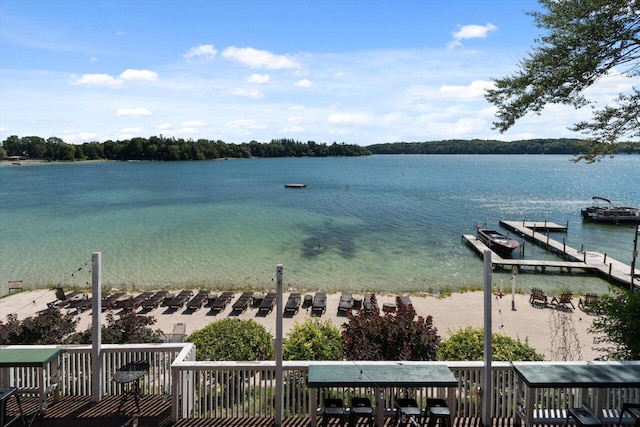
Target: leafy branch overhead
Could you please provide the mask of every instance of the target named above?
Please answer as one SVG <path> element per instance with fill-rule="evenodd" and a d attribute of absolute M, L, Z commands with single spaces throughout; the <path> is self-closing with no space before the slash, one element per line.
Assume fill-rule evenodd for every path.
<path fill-rule="evenodd" d="M 593 112 L 591 120 L 576 123 L 570 129 L 589 135 L 589 151 L 577 158 L 592 162 L 613 153 L 613 143 L 640 138 L 640 92 L 634 86 L 628 93 L 621 93 L 611 104 L 599 109 L 585 97 L 584 91 L 607 75 L 618 74 L 630 77 L 640 76 L 640 2 L 625 0 L 538 0 L 545 12 L 530 12 L 537 27 L 544 30 L 544 35 L 538 39 L 532 52 L 518 64 L 519 68 L 514 74 L 495 80 L 495 88 L 488 90 L 485 96 L 487 100 L 498 107 L 494 128 L 503 133 L 529 112 L 540 114 L 547 104 L 563 104 L 581 108 L 591 105 Z"/>

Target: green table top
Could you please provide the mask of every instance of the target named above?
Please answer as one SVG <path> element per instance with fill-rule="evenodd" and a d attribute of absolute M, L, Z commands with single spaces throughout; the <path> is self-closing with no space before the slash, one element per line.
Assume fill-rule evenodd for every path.
<path fill-rule="evenodd" d="M 629 364 L 617 363 L 596 362 L 588 364 L 573 364 L 569 363 L 557 364 L 514 363 L 513 366 L 516 373 L 529 387 L 594 387 L 598 388 L 615 387 L 640 387 L 640 363 Z"/>
<path fill-rule="evenodd" d="M 43 367 L 50 362 L 60 354 L 62 350 L 53 348 L 23 349 L 8 349 L 4 348 L 0 350 L 0 368 L 13 367 Z"/>
<path fill-rule="evenodd" d="M 363 387 L 392 387 L 396 386 L 413 387 L 456 387 L 459 383 L 447 366 L 443 364 L 430 363 L 422 365 L 394 363 L 375 365 L 360 365 L 356 363 L 340 365 L 329 364 L 325 365 L 310 365 L 307 383 L 309 387 L 338 387 L 342 386 Z"/>

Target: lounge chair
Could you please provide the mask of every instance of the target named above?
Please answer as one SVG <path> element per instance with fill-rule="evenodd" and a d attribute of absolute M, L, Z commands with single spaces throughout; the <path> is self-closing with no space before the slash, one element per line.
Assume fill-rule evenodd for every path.
<path fill-rule="evenodd" d="M 414 309 L 410 296 L 406 295 L 402 295 L 404 296 L 399 297 L 400 303 L 404 305 L 405 307 L 409 309 Z"/>
<path fill-rule="evenodd" d="M 151 297 L 144 301 L 143 301 L 141 305 L 143 309 L 154 309 L 160 306 L 167 297 L 173 298 L 173 294 L 168 291 L 158 291 Z"/>
<path fill-rule="evenodd" d="M 122 300 L 118 300 L 117 303 L 118 307 L 122 308 L 126 310 L 134 310 L 141 306 L 143 302 L 152 297 L 155 293 L 147 291 L 134 296 L 133 295 L 129 298 Z"/>
<path fill-rule="evenodd" d="M 62 308 L 74 302 L 80 301 L 89 298 L 87 294 L 81 291 L 73 291 L 67 294 L 61 287 L 54 288 L 54 292 L 56 296 L 56 300 L 46 304 L 50 308 Z"/>
<path fill-rule="evenodd" d="M 262 312 L 266 312 L 268 313 L 272 311 L 277 301 L 277 296 L 275 292 L 270 292 L 265 295 L 265 296 L 259 307 L 259 311 Z"/>
<path fill-rule="evenodd" d="M 113 309 L 116 305 L 117 301 L 120 299 L 122 299 L 128 295 L 124 292 L 118 292 L 111 294 L 107 294 L 102 298 L 101 305 L 102 310 L 109 310 Z"/>
<path fill-rule="evenodd" d="M 591 293 L 586 293 L 584 299 L 581 297 L 578 304 L 579 308 L 584 311 L 593 311 L 594 305 L 599 302 L 599 297 L 597 294 Z"/>
<path fill-rule="evenodd" d="M 341 295 L 339 304 L 338 309 L 338 313 L 346 313 L 353 308 L 354 299 L 352 293 L 348 292 L 343 292 Z"/>
<path fill-rule="evenodd" d="M 545 306 L 548 304 L 548 298 L 546 294 L 542 291 L 542 289 L 536 287 L 532 287 L 531 290 L 529 302 L 532 305 L 539 303 Z"/>
<path fill-rule="evenodd" d="M 241 295 L 232 306 L 233 311 L 239 312 L 243 312 L 248 308 L 252 301 L 253 297 L 253 292 L 243 292 Z"/>
<path fill-rule="evenodd" d="M 193 295 L 193 291 L 189 290 L 183 290 L 171 300 L 167 305 L 172 309 L 178 309 L 182 308 Z"/>
<path fill-rule="evenodd" d="M 314 296 L 312 307 L 312 314 L 322 315 L 326 310 L 327 303 L 326 298 L 326 292 L 316 292 Z"/>
<path fill-rule="evenodd" d="M 195 311 L 201 308 L 205 303 L 208 299 L 210 293 L 206 290 L 201 290 L 190 300 L 187 303 L 187 308 L 191 310 Z"/>
<path fill-rule="evenodd" d="M 295 292 L 291 292 L 286 303 L 284 310 L 285 313 L 289 313 L 296 314 L 299 310 L 301 303 L 301 293 Z"/>
<path fill-rule="evenodd" d="M 165 334 L 164 341 L 170 343 L 177 343 L 182 342 L 186 337 L 186 323 L 175 323 L 172 332 L 169 334 Z"/>
<path fill-rule="evenodd" d="M 367 313 L 377 313 L 379 309 L 378 307 L 377 300 L 374 294 L 364 294 L 363 308 L 366 314 Z"/>
<path fill-rule="evenodd" d="M 555 307 L 559 307 L 561 306 L 568 309 L 570 304 L 571 308 L 575 309 L 575 307 L 572 302 L 571 300 L 572 296 L 572 292 L 568 291 L 564 291 L 566 292 L 562 292 L 561 296 L 557 297 L 558 296 L 553 296 L 549 304 L 553 304 L 557 306 Z"/>
<path fill-rule="evenodd" d="M 233 292 L 227 291 L 225 291 L 211 303 L 211 311 L 223 311 L 233 298 L 234 296 Z"/>

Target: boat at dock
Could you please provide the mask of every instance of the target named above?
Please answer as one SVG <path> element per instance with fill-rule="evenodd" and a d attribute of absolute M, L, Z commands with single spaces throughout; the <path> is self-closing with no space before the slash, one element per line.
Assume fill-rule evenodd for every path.
<path fill-rule="evenodd" d="M 477 234 L 477 239 L 486 245 L 490 249 L 500 255 L 510 255 L 512 251 L 520 247 L 520 245 L 518 241 L 506 235 L 495 230 L 487 229 L 478 227 L 476 228 Z"/>
<path fill-rule="evenodd" d="M 592 206 L 585 207 L 581 210 L 581 214 L 584 220 L 587 220 L 600 223 L 619 224 L 635 224 L 640 223 L 640 209 L 634 207 L 622 206 L 613 206 L 610 200 L 602 197 L 594 196 Z"/>

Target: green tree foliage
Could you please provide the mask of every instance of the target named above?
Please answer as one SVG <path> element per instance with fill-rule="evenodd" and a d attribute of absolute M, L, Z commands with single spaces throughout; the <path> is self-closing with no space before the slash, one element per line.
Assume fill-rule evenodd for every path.
<path fill-rule="evenodd" d="M 70 342 L 70 336 L 75 330 L 78 320 L 71 315 L 67 314 L 62 314 L 60 310 L 56 309 L 49 309 L 34 317 L 28 317 L 21 321 L 17 319 L 15 314 L 8 315 L 6 323 L 0 321 L 0 344 L 5 345 L 13 344 L 16 345 L 33 345 L 62 344 Z"/>
<path fill-rule="evenodd" d="M 273 357 L 272 335 L 261 325 L 253 320 L 244 320 L 229 318 L 212 323 L 188 336 L 186 341 L 194 343 L 196 347 L 196 360 L 229 361 L 249 361 L 268 360 Z"/>
<path fill-rule="evenodd" d="M 228 144 L 221 141 L 213 141 L 202 139 L 196 141 L 156 136 L 146 138 L 138 137 L 128 140 L 116 141 L 108 140 L 101 144 L 97 142 L 87 142 L 81 145 L 66 144 L 62 139 L 55 137 L 45 139 L 33 136 L 21 138 L 13 135 L 3 141 L 2 146 L 8 156 L 27 156 L 31 158 L 55 161 L 92 160 L 102 159 L 109 160 L 138 160 L 157 161 L 206 160 L 226 158 L 275 157 L 299 157 L 358 156 L 370 154 L 366 148 L 360 146 L 334 143 L 330 146 L 311 141 L 304 143 L 288 139 L 273 140 L 269 143 L 263 144 L 253 141 L 241 144 Z"/>
<path fill-rule="evenodd" d="M 606 358 L 612 360 L 640 360 L 640 293 L 633 291 L 621 289 L 613 289 L 611 295 L 603 295 L 593 309 L 601 314 L 593 320 L 589 332 L 595 334 L 594 344 L 602 346 L 596 349 L 606 353 Z"/>
<path fill-rule="evenodd" d="M 342 346 L 342 338 L 339 330 L 330 320 L 321 320 L 317 318 L 308 318 L 302 323 L 296 322 L 289 334 L 283 341 L 283 358 L 286 360 L 341 360 L 340 353 Z"/>
<path fill-rule="evenodd" d="M 419 360 L 423 361 L 436 360 L 436 350 L 441 339 L 437 334 L 437 330 L 433 325 L 433 320 L 431 316 L 425 317 L 417 316 L 413 307 L 404 305 L 399 297 L 396 301 L 397 309 L 395 313 L 386 313 L 382 316 L 377 310 L 373 312 L 367 312 L 363 309 L 348 314 L 348 321 L 343 327 L 342 335 L 344 342 L 343 357 L 348 360 L 385 360 L 389 361 L 406 360 Z M 375 294 L 371 297 L 375 300 Z"/>
<path fill-rule="evenodd" d="M 101 333 L 102 343 L 109 344 L 153 343 L 159 343 L 164 341 L 164 333 L 160 330 L 154 330 L 150 327 L 157 322 L 154 317 L 141 315 L 132 310 L 126 311 L 120 314 L 117 318 L 111 309 L 106 316 L 106 320 L 107 324 L 102 326 Z M 86 330 L 79 333 L 73 338 L 74 342 L 85 344 L 91 344 L 91 327 Z"/>
<path fill-rule="evenodd" d="M 438 360 L 447 361 L 476 361 L 483 360 L 484 352 L 484 328 L 474 328 L 469 326 L 453 334 L 439 345 L 437 353 Z M 499 361 L 542 361 L 544 358 L 528 345 L 528 339 L 523 343 L 518 339 L 514 339 L 502 334 L 494 333 L 492 336 L 492 360 Z"/>
<path fill-rule="evenodd" d="M 584 91 L 610 72 L 622 73 L 631 77 L 640 75 L 640 2 L 625 0 L 538 0 L 545 11 L 530 13 L 535 23 L 544 33 L 528 57 L 519 63 L 519 69 L 512 75 L 495 80 L 495 88 L 487 91 L 486 99 L 498 107 L 495 128 L 503 132 L 513 126 L 517 120 L 530 112 L 539 114 L 547 104 L 565 104 L 580 108 L 591 104 L 584 96 Z M 631 139 L 640 137 L 640 92 L 634 87 L 630 93 L 620 93 L 617 100 L 602 109 L 594 109 L 592 121 L 576 123 L 572 129 L 590 135 L 589 151 L 577 158 L 592 162 L 613 152 L 613 144 L 626 138 Z"/>

